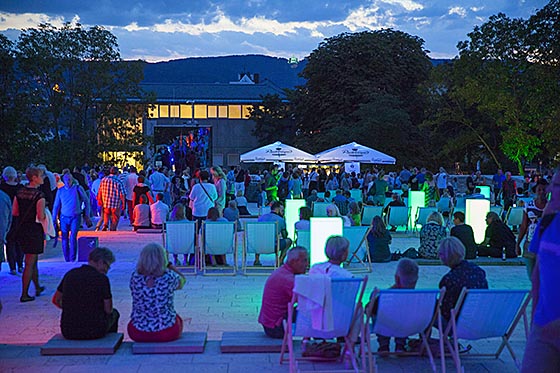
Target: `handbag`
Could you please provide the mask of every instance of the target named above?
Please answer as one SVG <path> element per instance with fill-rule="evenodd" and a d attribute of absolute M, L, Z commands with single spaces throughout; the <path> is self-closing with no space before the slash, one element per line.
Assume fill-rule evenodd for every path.
<path fill-rule="evenodd" d="M 48 241 L 51 237 L 56 237 L 56 234 L 53 222 L 53 218 L 51 213 L 49 209 L 45 207 L 45 215 L 44 219 L 40 220 L 37 216 L 36 218 L 36 222 L 41 224 L 43 228 L 43 231 L 45 235 L 45 237 Z"/>

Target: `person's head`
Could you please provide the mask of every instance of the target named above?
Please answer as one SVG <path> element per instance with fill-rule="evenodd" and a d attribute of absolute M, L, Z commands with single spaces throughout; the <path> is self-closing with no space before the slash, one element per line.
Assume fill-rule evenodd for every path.
<path fill-rule="evenodd" d="M 88 258 L 88 264 L 94 268 L 99 272 L 106 275 L 109 270 L 111 265 L 115 262 L 115 257 L 111 250 L 107 248 L 101 247 L 97 247 L 90 252 Z"/>
<path fill-rule="evenodd" d="M 147 276 L 159 277 L 163 275 L 165 271 L 168 264 L 167 256 L 165 251 L 163 247 L 159 244 L 155 243 L 148 243 L 142 250 L 139 257 L 136 268 L 137 273 L 142 275 Z"/>
<path fill-rule="evenodd" d="M 386 230 L 386 226 L 383 220 L 380 216 L 375 216 L 372 220 L 371 227 L 371 231 L 374 237 L 383 237 L 385 234 Z"/>
<path fill-rule="evenodd" d="M 300 220 L 310 220 L 311 215 L 312 217 L 312 212 L 310 208 L 306 206 L 304 206 L 299 209 L 299 214 Z"/>
<path fill-rule="evenodd" d="M 287 263 L 293 270 L 295 274 L 304 274 L 309 264 L 309 261 L 307 249 L 301 246 L 296 246 L 289 250 L 287 254 Z"/>
<path fill-rule="evenodd" d="M 204 170 L 201 170 L 199 174 L 199 179 L 202 181 L 208 181 L 209 177 L 209 175 L 208 171 Z"/>
<path fill-rule="evenodd" d="M 349 252 L 349 240 L 344 237 L 340 236 L 330 236 L 327 240 L 325 248 L 325 253 L 330 262 L 335 264 L 339 264 L 343 262 L 347 259 Z"/>
<path fill-rule="evenodd" d="M 144 183 L 145 181 L 145 177 L 141 175 L 139 175 L 137 179 L 137 182 L 140 183 Z"/>
<path fill-rule="evenodd" d="M 114 166 L 110 168 L 109 173 L 112 175 L 117 175 L 118 173 L 118 168 Z"/>
<path fill-rule="evenodd" d="M 272 212 L 276 213 L 278 215 L 283 216 L 284 212 L 284 207 L 282 203 L 278 201 L 274 201 L 271 205 L 270 207 Z"/>
<path fill-rule="evenodd" d="M 16 180 L 17 178 L 17 172 L 14 167 L 10 166 L 8 166 L 4 168 L 2 175 L 5 181 L 9 181 L 12 182 Z"/>
<path fill-rule="evenodd" d="M 491 212 L 493 211 L 489 212 L 488 212 L 486 216 L 486 221 L 488 225 L 489 225 L 494 222 L 498 222 L 502 220 L 500 219 L 499 215 L 495 212 Z"/>
<path fill-rule="evenodd" d="M 338 207 L 334 204 L 329 204 L 326 208 L 326 213 L 328 217 L 336 217 L 340 216 L 340 213 Z"/>
<path fill-rule="evenodd" d="M 475 195 L 476 194 L 480 194 L 481 193 L 481 189 L 478 187 L 477 186 L 474 190 Z"/>
<path fill-rule="evenodd" d="M 242 190 L 238 190 L 237 193 L 237 197 L 243 197 L 243 191 Z"/>
<path fill-rule="evenodd" d="M 73 178 L 72 174 L 68 173 L 66 173 L 62 176 L 62 180 L 64 184 L 66 187 L 70 187 L 72 186 L 74 182 L 74 178 Z"/>
<path fill-rule="evenodd" d="M 215 207 L 211 207 L 208 211 L 207 216 L 207 220 L 212 221 L 216 221 L 219 217 L 220 219 L 220 211 Z"/>
<path fill-rule="evenodd" d="M 220 166 L 215 166 L 211 168 L 211 171 L 213 178 L 217 178 L 224 179 L 227 177 Z"/>
<path fill-rule="evenodd" d="M 395 275 L 395 282 L 396 288 L 403 289 L 415 289 L 418 278 L 419 268 L 418 264 L 414 260 L 407 258 L 401 258 L 398 263 Z"/>
<path fill-rule="evenodd" d="M 31 183 L 34 183 L 35 185 L 39 185 L 43 184 L 44 180 L 43 179 L 44 172 L 41 168 L 37 167 L 28 167 L 26 170 L 26 176 L 27 180 Z"/>
<path fill-rule="evenodd" d="M 459 264 L 460 262 L 464 260 L 466 250 L 464 244 L 456 237 L 452 236 L 443 239 L 440 243 L 438 249 L 439 256 L 442 262 L 448 267 L 453 268 Z"/>
<path fill-rule="evenodd" d="M 464 224 L 465 220 L 465 214 L 461 211 L 457 211 L 453 213 L 453 221 L 455 225 L 459 225 Z"/>
<path fill-rule="evenodd" d="M 330 190 L 329 192 L 328 190 L 324 192 L 324 197 L 326 198 L 330 198 L 331 195 Z"/>
<path fill-rule="evenodd" d="M 354 201 L 353 201 L 349 203 L 348 207 L 349 211 L 349 214 L 354 215 L 356 215 L 360 213 L 360 211 L 358 203 Z"/>
<path fill-rule="evenodd" d="M 505 174 L 507 180 L 511 179 L 511 172 L 507 171 Z"/>
<path fill-rule="evenodd" d="M 181 203 L 177 203 L 173 208 L 173 209 L 170 214 L 170 220 L 175 221 L 179 221 L 186 220 L 186 209 L 185 205 Z"/>
<path fill-rule="evenodd" d="M 141 194 L 143 195 L 140 195 L 139 199 L 139 203 L 142 204 L 148 204 L 148 199 L 146 195 L 145 194 Z"/>
<path fill-rule="evenodd" d="M 129 168 L 129 172 L 132 173 L 136 173 L 137 171 L 136 167 L 134 166 L 130 166 Z"/>
<path fill-rule="evenodd" d="M 159 201 L 163 201 L 164 197 L 164 194 L 160 192 L 156 194 L 156 200 Z"/>
<path fill-rule="evenodd" d="M 237 202 L 234 200 L 230 200 L 228 203 L 228 207 L 232 209 L 237 209 Z"/>
<path fill-rule="evenodd" d="M 442 214 L 436 211 L 433 211 L 428 217 L 426 221 L 428 223 L 430 222 L 434 222 L 441 226 L 442 225 L 443 225 L 444 220 Z"/>
<path fill-rule="evenodd" d="M 533 191 L 536 195 L 536 199 L 537 199 L 541 201 L 546 201 L 547 199 L 547 194 L 548 182 L 544 179 L 542 178 L 537 181 L 537 184 L 533 187 Z"/>

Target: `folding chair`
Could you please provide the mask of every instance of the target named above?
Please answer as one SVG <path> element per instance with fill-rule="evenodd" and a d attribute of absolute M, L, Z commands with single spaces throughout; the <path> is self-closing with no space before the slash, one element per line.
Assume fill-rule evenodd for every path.
<path fill-rule="evenodd" d="M 363 202 L 362 190 L 360 189 L 352 189 L 350 190 L 351 198 L 352 198 L 357 202 Z"/>
<path fill-rule="evenodd" d="M 227 222 L 203 221 L 202 228 L 201 262 L 203 271 L 203 275 L 209 274 L 218 275 L 235 275 L 237 266 L 237 245 L 236 222 Z M 218 267 L 209 273 L 204 256 L 207 255 L 224 255 L 233 254 L 233 265 L 230 267 Z"/>
<path fill-rule="evenodd" d="M 451 311 L 451 318 L 444 334 L 444 339 L 451 353 L 458 373 L 462 371 L 458 345 L 458 339 L 475 340 L 497 337 L 503 340 L 496 352 L 492 354 L 469 354 L 469 356 L 492 356 L 498 358 L 506 346 L 519 369 L 520 364 L 509 341 L 519 321 L 523 316 L 526 338 L 528 333 L 528 325 L 526 309 L 531 298 L 528 290 L 504 290 L 470 289 L 463 288 L 455 306 Z M 451 342 L 448 337 L 453 338 Z"/>
<path fill-rule="evenodd" d="M 287 348 L 289 356 L 290 373 L 297 372 L 296 361 L 307 360 L 336 361 L 340 362 L 346 355 L 350 358 L 354 372 L 365 371 L 367 365 L 364 342 L 360 344 L 361 365 L 357 358 L 354 349 L 359 335 L 363 341 L 366 336 L 362 300 L 368 278 L 331 278 L 322 275 L 314 276 L 300 275 L 296 276 L 292 300 L 288 306 L 288 319 L 284 321 L 285 333 L 280 358 L 280 364 L 287 360 L 284 356 Z M 344 347 L 340 356 L 331 359 L 311 357 L 296 358 L 294 348 L 294 336 L 327 339 L 344 337 Z M 325 296 L 321 297 L 323 312 L 311 311 L 303 306 L 304 290 L 307 286 L 315 296 L 318 291 L 317 282 L 325 286 L 320 289 L 325 291 Z M 321 315 L 328 319 L 328 315 L 332 316 L 332 324 L 321 329 L 317 328 L 317 317 Z M 297 303 L 297 319 L 294 314 L 294 307 Z"/>
<path fill-rule="evenodd" d="M 374 217 L 377 216 L 383 217 L 383 207 L 381 206 L 372 206 L 366 205 L 364 206 L 363 206 L 361 222 L 363 226 L 370 226 Z"/>
<path fill-rule="evenodd" d="M 422 346 L 417 354 L 422 355 L 425 349 L 429 357 L 432 370 L 436 372 L 436 365 L 428 342 L 432 327 L 436 322 L 440 337 L 443 335 L 440 307 L 446 288 L 430 290 L 398 289 L 379 290 L 375 288 L 371 297 L 372 301 L 377 299 L 377 312 L 373 315 L 374 301 L 370 302 L 365 311 L 367 325 L 372 324 L 370 329 L 373 333 L 391 337 L 404 338 L 419 333 L 422 341 Z M 376 368 L 376 362 L 371 347 L 371 338 L 367 337 L 366 341 L 370 366 Z M 442 371 L 445 371 L 445 364 L 443 338 L 440 338 L 440 353 Z M 406 353 L 412 355 L 417 353 Z"/>
<path fill-rule="evenodd" d="M 310 251 L 310 230 L 299 230 L 297 231 L 296 232 L 296 244 L 297 246 L 301 246 L 305 248 L 309 251 Z"/>
<path fill-rule="evenodd" d="M 356 259 L 358 263 L 362 265 L 361 268 L 347 268 L 355 273 L 364 272 L 372 272 L 371 259 L 367 244 L 367 235 L 370 231 L 370 227 L 364 226 L 354 226 L 352 227 L 343 227 L 343 237 L 347 238 L 350 242 L 349 249 L 350 254 L 347 260 L 347 264 L 353 263 L 353 259 Z"/>
<path fill-rule="evenodd" d="M 405 226 L 405 231 L 408 232 L 408 225 L 410 210 L 410 208 L 406 206 L 391 206 L 388 213 L 387 224 L 388 225 L 396 227 L 401 226 Z"/>
<path fill-rule="evenodd" d="M 448 197 L 441 197 L 439 201 L 436 203 L 437 211 L 441 213 L 442 214 L 446 213 L 448 214 L 448 216 L 451 211 L 452 207 L 451 199 Z"/>
<path fill-rule="evenodd" d="M 184 255 L 195 254 L 195 264 L 191 267 L 193 272 L 185 271 L 188 273 L 196 275 L 197 271 L 197 263 L 199 263 L 199 254 L 197 249 L 196 251 L 196 242 L 197 226 L 195 221 L 167 221 L 164 226 L 163 240 L 165 248 L 169 254 L 180 254 Z M 186 266 L 187 270 L 190 266 Z"/>
<path fill-rule="evenodd" d="M 242 268 L 243 274 L 249 274 L 247 270 L 248 268 L 255 269 L 262 269 L 262 266 L 256 267 L 247 265 L 247 254 L 251 253 L 258 254 L 274 254 L 274 265 L 270 268 L 274 269 L 278 267 L 280 245 L 277 222 L 245 222 L 245 232 L 243 244 L 242 259 Z M 261 274 L 268 275 L 268 273 L 256 272 L 252 274 Z"/>
<path fill-rule="evenodd" d="M 523 220 L 524 208 L 522 207 L 510 207 L 507 213 L 505 220 L 505 224 L 509 226 L 520 226 Z"/>
<path fill-rule="evenodd" d="M 455 208 L 461 210 L 461 211 L 465 211 L 466 207 L 466 196 L 457 196 L 455 202 Z"/>
<path fill-rule="evenodd" d="M 504 207 L 495 205 L 496 206 L 491 206 L 490 209 L 491 212 L 495 212 L 498 216 L 502 216 L 503 210 L 503 208 Z"/>
<path fill-rule="evenodd" d="M 427 219 L 430 214 L 438 210 L 437 209 L 436 207 L 419 207 L 417 210 L 414 224 L 413 229 L 416 232 L 418 232 L 418 225 L 422 226 L 426 224 Z"/>
<path fill-rule="evenodd" d="M 313 202 L 313 217 L 327 217 L 327 207 L 332 203 L 328 202 Z"/>

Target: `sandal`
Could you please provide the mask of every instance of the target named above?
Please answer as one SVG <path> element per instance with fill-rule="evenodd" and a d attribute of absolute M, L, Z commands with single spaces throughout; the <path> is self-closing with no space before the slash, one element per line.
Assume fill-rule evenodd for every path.
<path fill-rule="evenodd" d="M 35 300 L 35 297 L 30 296 L 26 295 L 28 296 L 22 296 L 20 297 L 20 301 L 21 303 L 33 301 Z"/>
<path fill-rule="evenodd" d="M 47 289 L 43 286 L 39 286 L 36 290 L 36 296 L 39 296 Z"/>

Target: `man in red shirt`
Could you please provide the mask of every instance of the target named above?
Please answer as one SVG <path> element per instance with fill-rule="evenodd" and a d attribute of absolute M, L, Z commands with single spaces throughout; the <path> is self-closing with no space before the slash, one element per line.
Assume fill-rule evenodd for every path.
<path fill-rule="evenodd" d="M 261 308 L 258 321 L 263 327 L 265 334 L 270 337 L 280 339 L 284 337 L 283 321 L 288 315 L 288 305 L 292 298 L 292 293 L 295 280 L 295 275 L 305 273 L 309 263 L 307 250 L 300 246 L 296 246 L 289 251 L 287 255 L 287 262 L 279 268 L 274 271 L 266 281 L 263 294 Z"/>

